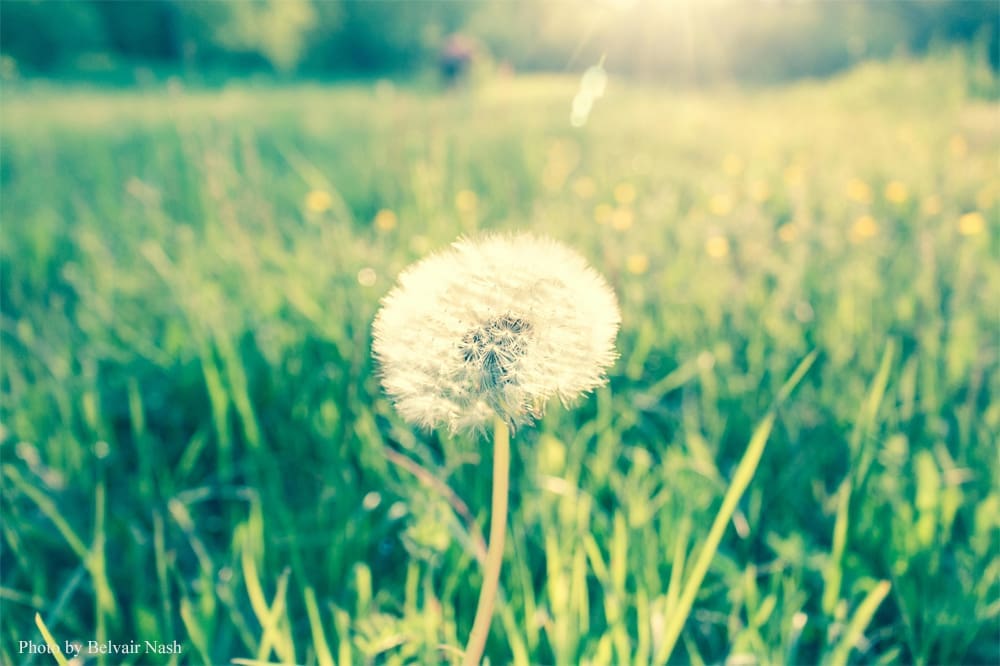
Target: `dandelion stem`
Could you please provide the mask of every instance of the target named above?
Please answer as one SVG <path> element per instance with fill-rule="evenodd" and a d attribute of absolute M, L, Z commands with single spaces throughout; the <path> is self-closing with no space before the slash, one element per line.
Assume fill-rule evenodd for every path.
<path fill-rule="evenodd" d="M 472 629 L 470 633 L 463 660 L 463 666 L 479 666 L 491 624 L 502 564 L 507 520 L 510 448 L 508 427 L 502 418 L 496 417 L 494 428 L 492 502 L 489 543 L 483 575 L 483 580 Z"/>

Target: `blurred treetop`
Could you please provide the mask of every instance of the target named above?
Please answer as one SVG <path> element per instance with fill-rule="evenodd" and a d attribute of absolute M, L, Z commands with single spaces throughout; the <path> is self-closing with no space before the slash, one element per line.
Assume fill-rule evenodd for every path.
<path fill-rule="evenodd" d="M 740 0 L 592 0 L 580 2 L 548 2 L 541 0 L 454 2 L 443 0 L 389 0 L 366 2 L 347 0 L 0 0 L 0 51 L 6 58 L 5 68 L 19 73 L 87 77 L 134 65 L 190 72 L 214 69 L 228 73 L 273 72 L 280 74 L 335 75 L 411 73 L 433 64 L 448 36 L 460 31 L 477 39 L 495 59 L 520 69 L 578 71 L 606 55 L 609 68 L 619 72 L 678 81 L 702 82 L 711 80 L 772 81 L 833 73 L 863 59 L 904 53 L 921 54 L 938 44 L 963 43 L 995 69 L 1000 61 L 1000 12 L 991 0 L 923 0 L 883 2 L 796 2 Z"/>

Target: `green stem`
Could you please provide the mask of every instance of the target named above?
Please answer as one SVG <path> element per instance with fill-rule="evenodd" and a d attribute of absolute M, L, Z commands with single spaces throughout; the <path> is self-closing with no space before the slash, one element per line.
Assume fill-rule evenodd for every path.
<path fill-rule="evenodd" d="M 499 416 L 494 423 L 492 506 L 489 544 L 483 574 L 483 582 L 478 602 L 476 613 L 462 662 L 463 666 L 479 666 L 484 650 L 492 619 L 502 564 L 507 520 L 510 451 L 509 428 Z"/>

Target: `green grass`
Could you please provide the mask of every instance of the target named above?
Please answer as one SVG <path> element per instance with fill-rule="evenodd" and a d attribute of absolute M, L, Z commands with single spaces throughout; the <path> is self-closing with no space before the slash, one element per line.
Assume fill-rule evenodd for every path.
<path fill-rule="evenodd" d="M 435 663 L 458 655 L 473 621 L 489 499 L 489 450 L 473 438 L 415 431 L 402 423 L 379 389 L 369 351 L 370 324 L 380 299 L 403 266 L 458 236 L 482 229 L 533 229 L 577 247 L 613 283 L 624 313 L 610 384 L 569 409 L 553 405 L 538 427 L 519 431 L 513 440 L 510 530 L 496 618 L 486 648 L 493 664 L 663 663 L 675 629 L 677 663 L 997 663 L 1000 637 L 998 449 L 1000 435 L 998 106 L 969 96 L 960 63 L 869 65 L 838 79 L 756 91 L 678 92 L 613 81 L 583 129 L 568 124 L 576 81 L 554 78 L 501 79 L 475 91 L 436 96 L 387 86 L 234 88 L 218 92 L 106 92 L 8 85 L 2 101 L 2 495 L 1 663 L 53 663 L 17 650 L 47 627 L 55 641 L 180 641 L 185 652 L 163 663 Z M 813 351 L 813 365 L 785 384 Z"/>

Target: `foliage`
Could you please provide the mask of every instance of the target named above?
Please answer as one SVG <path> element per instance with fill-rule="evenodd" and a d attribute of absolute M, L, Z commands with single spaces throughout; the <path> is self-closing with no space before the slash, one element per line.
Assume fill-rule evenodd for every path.
<path fill-rule="evenodd" d="M 658 661 L 675 608 L 692 604 L 672 658 L 689 663 L 993 663 L 997 662 L 1000 382 L 996 342 L 1000 193 L 990 174 L 1000 144 L 995 105 L 967 98 L 961 61 L 867 66 L 841 78 L 768 91 L 679 93 L 611 81 L 582 128 L 569 126 L 569 107 L 578 82 L 562 78 L 510 78 L 440 97 L 379 85 L 108 93 L 24 85 L 5 90 L 0 175 L 4 241 L 0 250 L 3 565 L 0 662 L 25 663 L 17 645 L 46 627 L 56 641 L 179 640 L 186 659 L 216 663 L 237 659 L 319 664 L 436 662 L 460 649 L 474 613 L 488 497 L 489 450 L 472 438 L 414 431 L 400 422 L 373 377 L 369 335 L 377 304 L 402 266 L 476 229 L 532 228 L 574 245 L 609 277 L 622 303 L 621 355 L 607 388 L 515 435 L 509 540 L 498 615 L 486 649 L 493 663 L 619 664 Z M 812 350 L 818 354 L 792 395 L 781 387 Z M 750 442 L 760 461 L 751 481 L 740 461 Z M 760 423 L 770 429 L 767 448 L 753 434 Z M 719 545 L 714 558 L 698 557 L 705 543 Z"/>
<path fill-rule="evenodd" d="M 363 72 L 414 72 L 434 65 L 449 33 L 464 32 L 476 37 L 499 59 L 520 69 L 556 71 L 579 69 L 605 56 L 612 71 L 681 82 L 727 80 L 773 82 L 809 76 L 827 76 L 866 59 L 933 52 L 942 44 L 960 43 L 995 71 L 1000 64 L 1000 17 L 993 3 L 974 0 L 903 2 L 780 2 L 665 0 L 594 0 L 561 4 L 530 0 L 467 3 L 438 0 L 343 1 L 339 0 L 246 0 L 239 2 L 206 2 L 202 0 L 17 0 L 0 4 L 0 48 L 25 74 L 42 73 L 92 77 L 117 66 L 155 66 L 193 75 L 210 65 L 230 75 L 266 71 L 323 75 Z"/>

